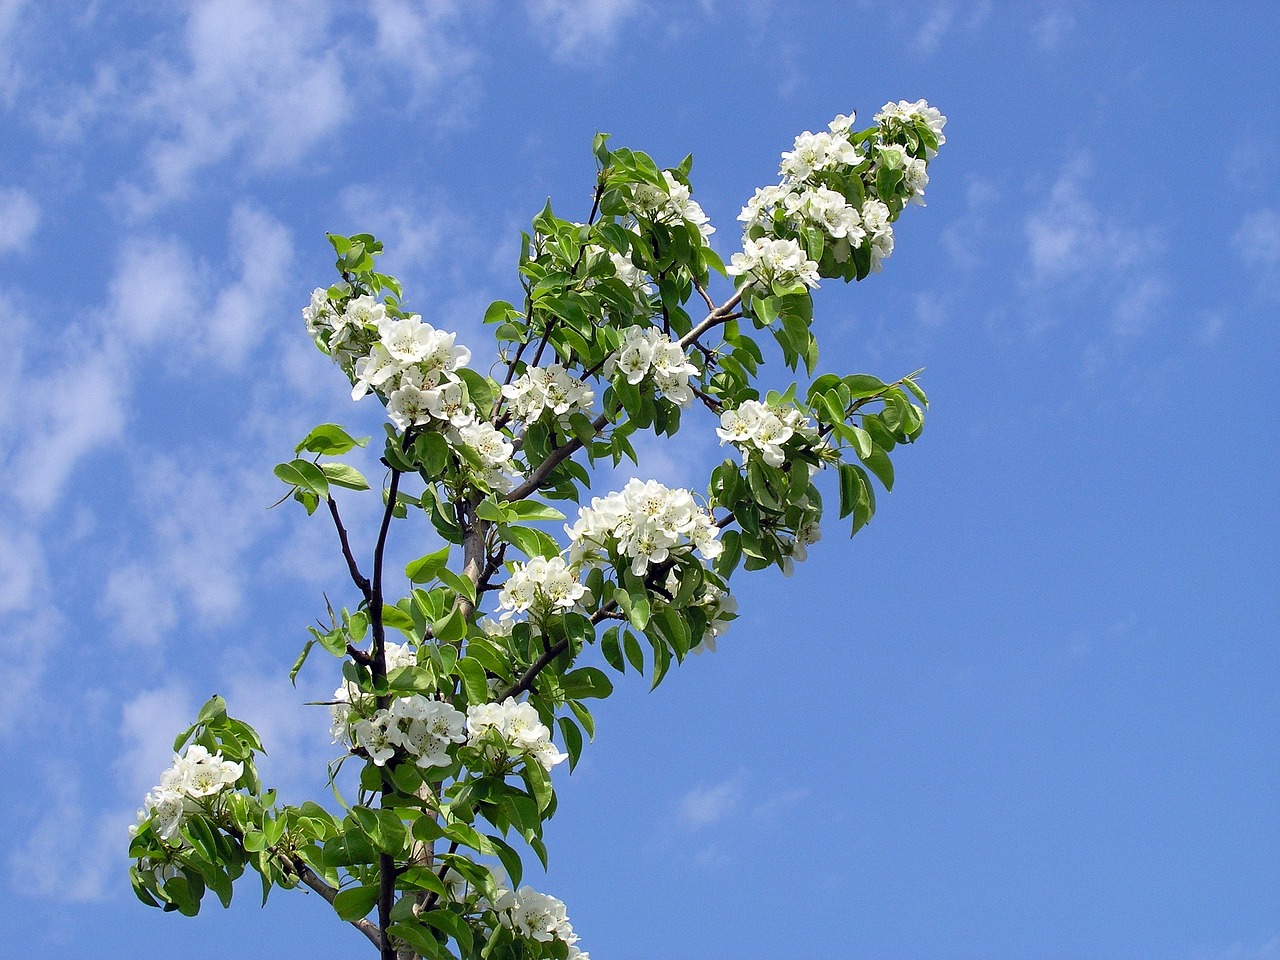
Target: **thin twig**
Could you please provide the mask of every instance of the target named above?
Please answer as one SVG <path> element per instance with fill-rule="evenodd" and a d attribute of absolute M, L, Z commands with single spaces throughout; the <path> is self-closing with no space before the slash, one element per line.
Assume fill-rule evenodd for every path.
<path fill-rule="evenodd" d="M 359 570 L 350 545 L 347 532 L 340 517 L 336 502 L 331 495 L 327 500 L 330 513 L 333 519 L 341 544 L 343 555 L 346 561 L 351 578 L 364 597 L 367 602 L 370 597 L 370 582 Z"/>

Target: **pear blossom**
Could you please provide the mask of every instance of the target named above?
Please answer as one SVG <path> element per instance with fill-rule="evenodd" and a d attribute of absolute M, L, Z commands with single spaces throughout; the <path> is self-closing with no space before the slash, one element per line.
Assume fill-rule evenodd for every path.
<path fill-rule="evenodd" d="M 666 334 L 654 327 L 631 326 L 626 329 L 623 342 L 619 350 L 609 357 L 604 366 L 605 375 L 611 377 L 620 372 L 630 384 L 636 385 L 649 378 L 664 398 L 680 406 L 685 406 L 694 398 L 689 379 L 698 373 L 698 369 L 688 359 L 683 348 Z"/>
<path fill-rule="evenodd" d="M 574 563 L 595 560 L 613 553 L 629 561 L 633 574 L 643 575 L 651 565 L 664 562 L 675 553 L 695 550 L 705 559 L 714 559 L 724 549 L 717 537 L 719 529 L 708 513 L 698 508 L 689 490 L 669 488 L 658 482 L 633 479 L 621 491 L 593 499 L 589 507 L 581 507 L 576 522 L 564 527 L 571 541 L 570 556 Z"/>
<path fill-rule="evenodd" d="M 683 221 L 696 227 L 705 241 L 715 230 L 700 205 L 692 200 L 689 187 L 676 179 L 669 171 L 663 171 L 667 191 L 647 183 L 640 183 L 633 186 L 632 210 L 655 222 L 671 224 Z"/>
<path fill-rule="evenodd" d="M 766 236 L 746 241 L 743 252 L 734 254 L 726 271 L 729 275 L 748 277 L 748 283 L 768 288 L 772 284 L 790 285 L 798 281 L 810 287 L 818 287 L 818 264 L 811 260 L 796 241 L 791 239 L 775 239 Z"/>
<path fill-rule="evenodd" d="M 493 902 L 490 906 L 497 915 L 501 924 L 520 936 L 543 943 L 558 939 L 569 946 L 568 956 L 580 960 L 589 960 L 588 955 L 573 945 L 578 940 L 567 915 L 566 905 L 555 897 L 541 893 L 529 886 L 523 886 L 517 891 L 513 891 L 501 884 Z"/>
<path fill-rule="evenodd" d="M 549 409 L 557 418 L 566 419 L 573 411 L 590 415 L 595 393 L 580 380 L 572 376 L 561 364 L 555 363 L 546 367 L 530 366 L 512 382 L 502 388 L 503 396 L 511 400 L 514 417 L 525 423 L 534 423 Z"/>
<path fill-rule="evenodd" d="M 547 771 L 567 758 L 566 754 L 560 753 L 551 742 L 551 731 L 541 720 L 537 712 L 530 704 L 509 697 L 500 703 L 494 702 L 475 704 L 468 707 L 466 721 L 467 740 L 471 745 L 483 742 L 490 731 L 495 731 L 511 753 L 529 753 Z"/>
<path fill-rule="evenodd" d="M 500 620 L 508 620 L 516 614 L 531 609 L 539 616 L 574 608 L 586 594 L 586 587 L 578 581 L 576 575 L 562 557 L 534 557 L 526 563 L 515 563 L 499 595 L 499 609 L 504 611 Z"/>
<path fill-rule="evenodd" d="M 220 752 L 212 752 L 200 744 L 192 744 L 181 754 L 175 755 L 171 766 L 162 773 L 159 784 L 146 794 L 143 807 L 139 812 L 139 825 L 150 820 L 157 836 L 168 842 L 180 840 L 179 831 L 189 814 L 198 810 L 226 789 L 235 785 L 244 772 L 244 763 L 226 760 Z"/>

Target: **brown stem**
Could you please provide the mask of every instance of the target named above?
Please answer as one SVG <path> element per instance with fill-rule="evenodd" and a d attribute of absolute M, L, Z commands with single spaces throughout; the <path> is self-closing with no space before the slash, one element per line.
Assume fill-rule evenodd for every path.
<path fill-rule="evenodd" d="M 343 553 L 351 578 L 367 602 L 370 598 L 371 585 L 368 579 L 362 575 L 353 554 L 349 541 L 347 532 L 341 520 L 335 500 L 330 496 L 327 500 L 330 513 L 338 533 Z"/>

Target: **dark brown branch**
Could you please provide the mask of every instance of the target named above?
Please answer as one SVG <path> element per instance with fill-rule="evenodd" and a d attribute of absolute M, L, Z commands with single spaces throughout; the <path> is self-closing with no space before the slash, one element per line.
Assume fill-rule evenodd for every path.
<path fill-rule="evenodd" d="M 366 602 L 370 600 L 371 588 L 369 580 L 363 576 L 354 557 L 349 541 L 347 532 L 341 520 L 335 500 L 330 496 L 327 500 L 330 513 L 335 525 L 350 575 L 354 583 L 360 591 Z"/>
<path fill-rule="evenodd" d="M 582 441 L 574 435 L 561 446 L 554 448 L 525 481 L 507 494 L 507 500 L 512 502 L 526 498 L 537 491 L 553 470 L 562 462 L 583 446 Z M 603 413 L 592 422 L 593 427 L 598 434 L 609 421 Z"/>

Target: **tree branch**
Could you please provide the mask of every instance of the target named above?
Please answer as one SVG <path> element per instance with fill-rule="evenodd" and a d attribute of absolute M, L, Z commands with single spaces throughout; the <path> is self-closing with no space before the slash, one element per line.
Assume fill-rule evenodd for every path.
<path fill-rule="evenodd" d="M 714 327 L 731 319 L 734 309 L 741 301 L 742 291 L 740 290 L 725 303 L 711 310 L 706 318 L 697 325 L 678 342 L 684 347 L 696 342 L 702 335 Z"/>
<path fill-rule="evenodd" d="M 367 602 L 371 599 L 371 586 L 369 580 L 361 574 L 351 549 L 347 532 L 341 520 L 335 500 L 330 496 L 327 500 L 329 511 L 334 522 L 340 541 L 343 555 L 346 561 L 351 578 Z"/>

